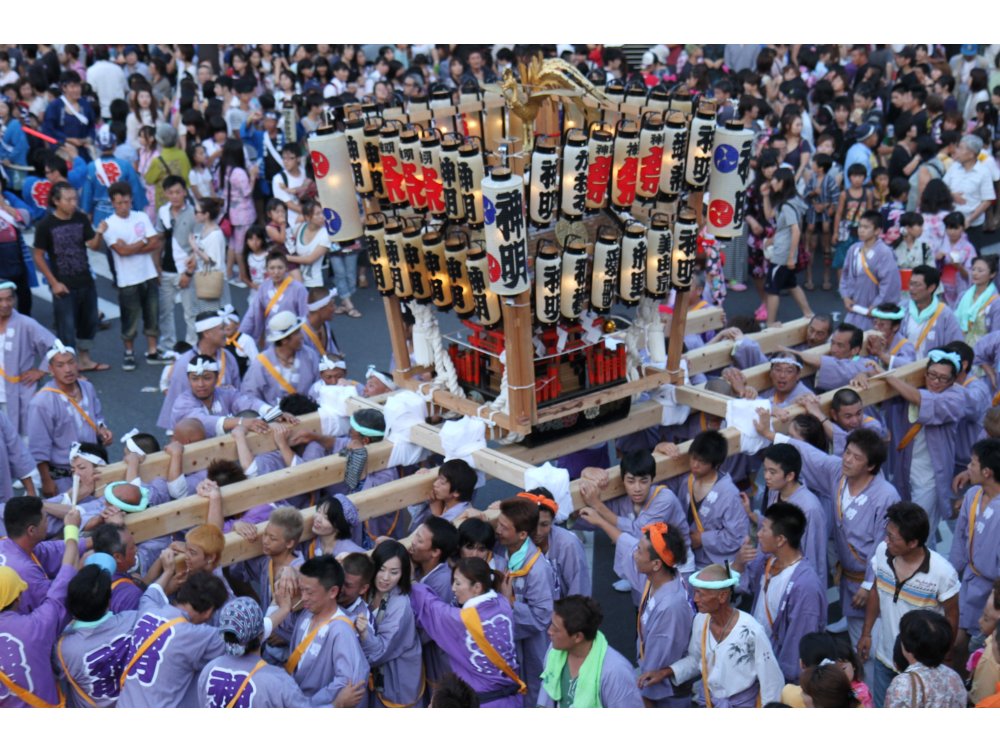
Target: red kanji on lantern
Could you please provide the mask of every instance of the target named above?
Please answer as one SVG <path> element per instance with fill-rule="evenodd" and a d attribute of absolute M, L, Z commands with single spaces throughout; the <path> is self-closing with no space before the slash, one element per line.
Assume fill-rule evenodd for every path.
<path fill-rule="evenodd" d="M 488 255 L 488 271 L 490 282 L 495 283 L 501 279 L 501 267 L 499 261 L 492 255 Z"/>
<path fill-rule="evenodd" d="M 312 161 L 315 177 L 319 179 L 325 178 L 329 171 L 329 161 L 325 155 L 318 151 L 311 151 L 310 155 Z"/>
<path fill-rule="evenodd" d="M 403 178 L 405 185 L 407 199 L 413 208 L 418 209 L 426 207 L 424 192 L 424 184 L 416 164 L 404 160 L 401 164 Z"/>
<path fill-rule="evenodd" d="M 612 158 L 610 154 L 606 156 L 596 156 L 590 161 L 587 174 L 587 199 L 593 203 L 602 204 L 606 196 L 612 168 Z"/>
<path fill-rule="evenodd" d="M 645 194 L 653 195 L 657 194 L 662 164 L 662 156 L 663 148 L 659 146 L 651 147 L 649 154 L 641 160 L 638 180 L 642 189 Z"/>
<path fill-rule="evenodd" d="M 424 193 L 424 197 L 428 209 L 433 213 L 441 213 L 445 212 L 446 208 L 443 195 L 443 185 L 436 169 L 424 166 L 422 170 Z"/>
<path fill-rule="evenodd" d="M 406 192 L 404 182 L 404 176 L 400 168 L 399 160 L 394 155 L 382 154 L 381 159 L 384 183 L 388 200 L 393 203 L 402 203 L 406 202 Z"/>
<path fill-rule="evenodd" d="M 615 185 L 616 195 L 615 204 L 621 206 L 629 206 L 635 201 L 636 193 L 636 184 L 638 169 L 638 157 L 630 157 L 623 160 L 621 168 L 617 172 Z"/>

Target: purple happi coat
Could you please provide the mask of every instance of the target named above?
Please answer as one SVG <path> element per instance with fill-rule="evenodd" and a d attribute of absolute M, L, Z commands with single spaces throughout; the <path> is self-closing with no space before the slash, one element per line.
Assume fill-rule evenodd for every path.
<path fill-rule="evenodd" d="M 634 669 L 630 661 L 609 645 L 606 650 L 600 677 L 599 700 L 603 708 L 643 708 L 644 704 L 637 685 Z M 556 707 L 555 701 L 542 688 L 539 692 L 535 706 L 546 708 Z"/>
<path fill-rule="evenodd" d="M 397 587 L 391 591 L 383 601 L 383 606 L 369 615 L 369 627 L 365 639 L 361 641 L 362 649 L 371 667 L 376 687 L 370 694 L 370 707 L 384 707 L 390 704 L 409 707 L 420 707 L 429 695 L 423 673 L 421 645 L 409 596 L 402 593 Z"/>
<path fill-rule="evenodd" d="M 801 542 L 801 550 L 803 555 L 813 566 L 821 582 L 825 584 L 827 580 L 827 544 L 829 536 L 828 514 L 818 497 L 805 486 L 800 486 L 786 501 L 802 510 L 806 518 L 806 527 Z M 764 500 L 763 511 L 778 501 L 778 491 L 767 491 Z"/>
<path fill-rule="evenodd" d="M 227 387 L 215 389 L 211 406 L 207 406 L 190 391 L 180 394 L 173 404 L 170 420 L 170 425 L 167 429 L 171 429 L 183 418 L 195 418 L 203 424 L 207 438 L 222 434 L 221 423 L 224 419 L 246 410 L 258 411 L 263 404 L 261 400 Z"/>
<path fill-rule="evenodd" d="M 858 306 L 870 309 L 884 303 L 898 303 L 901 296 L 901 283 L 898 265 L 893 251 L 879 239 L 870 250 L 864 251 L 862 243 L 857 243 L 848 250 L 844 263 L 839 289 L 841 297 L 850 297 Z M 873 327 L 873 319 L 869 316 L 849 311 L 844 318 L 844 322 L 852 324 L 865 331 Z M 867 272 L 861 260 L 862 251 L 867 265 Z"/>
<path fill-rule="evenodd" d="M 978 485 L 967 489 L 955 527 L 949 560 L 961 578 L 959 626 L 974 634 L 979 631 L 978 619 L 988 597 L 992 595 L 992 584 L 1000 575 L 1000 506 L 995 498 L 988 498 Z M 974 503 L 977 507 L 974 519 L 972 513 Z"/>
<path fill-rule="evenodd" d="M 829 355 L 824 355 L 821 359 L 821 363 L 815 375 L 815 383 L 818 391 L 833 391 L 847 386 L 856 375 L 870 371 L 872 361 L 858 356 L 846 359 L 839 359 Z"/>
<path fill-rule="evenodd" d="M 429 681 L 433 682 L 438 680 L 452 670 L 447 652 L 438 644 L 434 640 L 428 631 L 422 628 L 418 628 L 423 648 L 423 658 L 426 677 Z M 420 582 L 444 603 L 451 604 L 453 595 L 451 590 L 452 572 L 450 567 L 446 562 L 442 562 L 424 576 L 419 576 L 419 569 L 415 570 L 414 580 Z"/>
<path fill-rule="evenodd" d="M 261 659 L 258 653 L 235 656 L 226 654 L 210 661 L 202 670 L 197 682 L 198 706 L 204 708 L 226 708 L 245 682 L 245 686 L 232 708 L 306 708 L 310 706 L 309 701 L 299 688 L 294 679 L 282 668 L 266 664 L 247 678 Z"/>
<path fill-rule="evenodd" d="M 565 596 L 574 595 L 590 596 L 592 592 L 591 572 L 588 567 L 585 548 L 575 533 L 560 526 L 553 525 L 550 531 L 547 550 L 544 554 L 552 569 L 554 586 L 553 599 L 557 600 Z"/>
<path fill-rule="evenodd" d="M 694 549 L 695 566 L 699 569 L 714 563 L 723 563 L 734 560 L 745 536 L 749 533 L 749 520 L 743 508 L 738 489 L 728 475 L 719 471 L 716 483 L 696 508 L 704 529 L 701 538 L 701 547 Z M 684 475 L 679 485 L 678 498 L 682 508 L 686 508 L 689 530 L 697 527 L 691 501 L 688 492 L 688 475 Z"/>
<path fill-rule="evenodd" d="M 280 362 L 272 344 L 258 356 L 266 358 L 296 392 L 304 395 L 308 393 L 310 388 L 319 378 L 318 364 L 320 359 L 312 348 L 304 347 L 295 353 L 293 367 L 285 368 Z M 277 405 L 283 397 L 289 394 L 266 369 L 259 359 L 253 359 L 240 387 L 242 393 L 271 405 Z"/>
<path fill-rule="evenodd" d="M 196 348 L 178 356 L 174 363 L 166 395 L 157 420 L 157 425 L 165 430 L 171 430 L 176 420 L 172 420 L 174 403 L 182 393 L 191 393 L 190 383 L 187 372 L 187 365 L 200 353 Z M 241 384 L 240 371 L 235 357 L 223 347 L 214 357 L 219 364 L 220 370 L 217 388 L 223 388 L 227 387 L 238 390 Z"/>
<path fill-rule="evenodd" d="M 249 302 L 247 311 L 241 322 L 239 332 L 249 334 L 256 342 L 260 342 L 264 334 L 268 320 L 279 312 L 288 310 L 298 317 L 305 319 L 308 315 L 308 293 L 306 287 L 300 282 L 293 279 L 288 285 L 282 296 L 272 307 L 268 315 L 264 313 L 276 291 L 275 285 L 268 277 L 260 286 Z"/>
<path fill-rule="evenodd" d="M 45 355 L 55 341 L 55 337 L 50 331 L 30 317 L 21 315 L 14 309 L 7 323 L 6 335 L 0 335 L 0 366 L 9 378 L 15 378 L 32 369 L 48 370 Z M 13 383 L 8 380 L 4 384 L 7 413 L 18 434 L 25 435 L 28 429 L 28 405 L 39 387 L 39 383 Z"/>
<path fill-rule="evenodd" d="M 295 681 L 308 700 L 310 705 L 316 707 L 331 707 L 341 689 L 350 684 L 367 683 L 369 666 L 352 623 L 342 621 L 346 616 L 339 608 L 331 621 L 320 627 L 310 645 L 305 649 L 293 675 Z M 290 647 L 291 653 L 313 628 L 314 615 L 307 611 L 298 620 Z M 364 706 L 368 704 L 367 690 L 358 705 Z"/>
<path fill-rule="evenodd" d="M 121 676 L 128 661 L 131 644 L 131 635 L 138 612 L 134 609 L 117 614 L 111 613 L 97 623 L 82 623 L 75 621 L 69 625 L 63 633 L 59 645 L 63 661 L 58 661 L 61 676 L 70 675 L 73 680 L 65 679 L 69 686 L 67 693 L 67 706 L 85 708 L 91 707 L 108 708 L 116 706 L 119 697 Z"/>
<path fill-rule="evenodd" d="M 64 542 L 55 540 L 42 542 L 34 546 L 31 554 L 27 553 L 11 539 L 0 537 L 0 566 L 12 567 L 29 587 L 21 594 L 18 609 L 21 614 L 29 614 L 44 601 L 52 581 L 60 570 L 65 549 Z"/>
<path fill-rule="evenodd" d="M 964 341 L 964 335 L 952 310 L 943 302 L 935 298 L 930 304 L 933 310 L 922 322 L 915 319 L 908 313 L 902 324 L 900 331 L 905 335 L 915 348 L 917 358 L 926 357 L 929 351 L 946 345 L 954 341 Z M 930 324 L 939 309 L 940 313 L 932 326 Z"/>
<path fill-rule="evenodd" d="M 46 462 L 52 467 L 68 470 L 70 448 L 73 442 L 86 442 L 99 443 L 95 429 L 80 414 L 66 396 L 41 389 L 31 400 L 29 407 L 28 441 L 32 457 L 36 464 Z M 79 380 L 82 396 L 79 405 L 95 424 L 99 426 L 104 422 L 102 407 L 94 387 L 89 381 Z M 71 486 L 71 479 L 67 477 L 56 481 L 57 488 L 63 492 Z"/>

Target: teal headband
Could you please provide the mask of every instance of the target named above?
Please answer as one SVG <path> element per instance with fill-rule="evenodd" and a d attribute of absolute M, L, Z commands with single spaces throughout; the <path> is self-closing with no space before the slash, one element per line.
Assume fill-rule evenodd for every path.
<path fill-rule="evenodd" d="M 939 363 L 943 361 L 947 361 L 954 365 L 957 371 L 961 372 L 961 358 L 957 353 L 944 351 L 939 349 L 936 349 L 929 352 L 928 357 L 934 363 Z"/>
<path fill-rule="evenodd" d="M 689 583 L 696 588 L 718 590 L 731 588 L 737 585 L 740 579 L 740 575 L 737 571 L 730 569 L 730 578 L 718 581 L 704 581 L 699 578 L 700 571 L 693 574 L 689 577 Z"/>
<path fill-rule="evenodd" d="M 147 508 L 149 501 L 149 492 L 147 488 L 143 487 L 139 487 L 141 498 L 139 505 L 132 505 L 122 501 L 114 495 L 113 491 L 117 486 L 124 485 L 130 485 L 131 482 L 119 481 L 108 484 L 105 489 L 104 497 L 107 502 L 112 505 L 127 513 L 133 513 L 142 511 Z"/>
<path fill-rule="evenodd" d="M 871 311 L 870 315 L 875 318 L 892 321 L 902 321 L 906 314 L 901 310 L 893 312 L 882 311 L 874 307 Z"/>
<path fill-rule="evenodd" d="M 350 420 L 350 424 L 353 429 L 361 435 L 367 437 L 376 437 L 383 438 L 386 432 L 372 428 L 361 426 L 356 420 L 354 415 L 351 415 Z"/>

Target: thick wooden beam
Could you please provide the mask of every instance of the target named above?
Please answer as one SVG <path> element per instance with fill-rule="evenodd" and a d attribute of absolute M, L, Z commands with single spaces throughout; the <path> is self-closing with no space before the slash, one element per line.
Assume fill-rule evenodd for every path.
<path fill-rule="evenodd" d="M 399 385 L 403 385 L 400 381 L 402 377 L 401 372 L 407 371 L 412 367 L 407 342 L 406 333 L 399 301 L 393 296 L 389 295 L 382 298 L 389 332 L 392 351 L 396 367 L 393 377 Z"/>
<path fill-rule="evenodd" d="M 701 309 L 688 312 L 684 328 L 684 334 L 698 334 L 720 329 L 725 326 L 726 319 L 723 308 L 710 306 Z M 661 316 L 665 326 L 669 330 L 674 318 L 672 313 Z M 675 299 L 675 306 L 678 304 Z"/>
<path fill-rule="evenodd" d="M 459 397 L 442 388 L 438 388 L 432 392 L 432 402 L 446 409 L 462 415 L 484 418 L 488 418 L 495 423 L 497 427 L 508 432 L 517 432 L 518 428 L 507 412 L 493 412 L 470 399 Z M 425 392 L 428 384 L 425 382 L 396 376 L 396 382 L 403 387 L 416 392 Z"/>
<path fill-rule="evenodd" d="M 805 334 L 810 318 L 800 318 L 785 325 L 746 335 L 745 337 L 755 341 L 764 353 L 774 352 L 781 346 L 792 346 L 802 343 L 805 339 Z M 732 364 L 732 352 L 736 342 L 728 340 L 712 344 L 685 353 L 683 359 L 687 361 L 689 374 L 709 372 Z"/>
<path fill-rule="evenodd" d="M 532 321 L 531 294 L 529 290 L 514 297 L 502 299 L 504 339 L 506 351 L 505 362 L 508 386 L 507 411 L 514 431 L 523 434 L 529 434 L 535 421 L 536 408 L 535 389 L 534 350 L 532 339 Z"/>
<path fill-rule="evenodd" d="M 645 375 L 639 379 L 575 398 L 538 410 L 537 415 L 537 422 L 542 423 L 566 417 L 593 407 L 603 405 L 619 399 L 655 389 L 664 384 L 671 382 L 672 377 L 669 372 L 655 368 L 644 367 Z"/>
<path fill-rule="evenodd" d="M 235 442 L 231 435 L 227 434 L 204 440 L 185 446 L 183 461 L 183 473 L 188 474 L 205 469 L 215 459 L 235 460 L 237 456 Z M 139 475 L 145 481 L 166 476 L 170 457 L 162 451 L 147 456 L 140 466 Z M 273 437 L 269 433 L 262 435 L 251 432 L 248 436 L 249 446 L 255 455 L 276 449 Z M 124 462 L 117 462 L 101 469 L 101 481 L 107 483 L 124 480 L 126 469 Z M 314 430 L 320 430 L 320 419 L 318 414 L 309 414 L 300 418 L 301 426 Z"/>

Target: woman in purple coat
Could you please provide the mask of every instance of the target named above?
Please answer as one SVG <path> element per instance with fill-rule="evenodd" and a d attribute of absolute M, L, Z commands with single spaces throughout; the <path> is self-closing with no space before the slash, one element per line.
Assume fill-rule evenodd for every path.
<path fill-rule="evenodd" d="M 481 707 L 503 708 L 522 707 L 525 687 L 517 673 L 518 667 L 514 642 L 513 615 L 510 604 L 494 590 L 493 572 L 483 558 L 469 557 L 460 559 L 453 572 L 452 589 L 459 608 L 441 601 L 433 591 L 421 583 L 413 583 L 411 601 L 417 622 L 448 655 L 454 672 L 477 692 Z"/>

